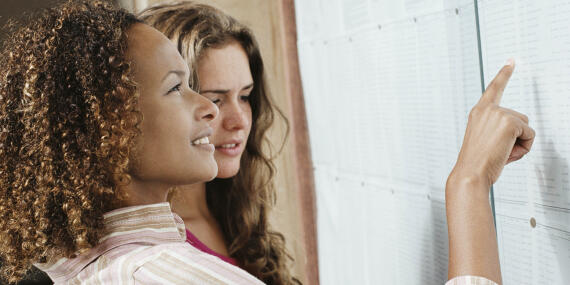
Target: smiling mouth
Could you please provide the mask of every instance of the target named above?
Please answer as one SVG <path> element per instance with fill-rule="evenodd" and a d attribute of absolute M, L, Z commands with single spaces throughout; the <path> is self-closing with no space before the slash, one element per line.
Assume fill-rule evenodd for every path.
<path fill-rule="evenodd" d="M 243 143 L 238 142 L 237 143 L 233 143 L 218 145 L 214 148 L 218 154 L 222 154 L 227 156 L 234 157 L 241 155 L 242 151 L 243 151 L 241 145 Z"/>
<path fill-rule="evenodd" d="M 226 144 L 219 146 L 218 147 L 218 148 L 222 148 L 227 149 L 236 147 L 239 144 L 233 143 L 235 144 Z"/>
<path fill-rule="evenodd" d="M 202 145 L 209 144 L 209 138 L 207 137 L 201 137 L 203 138 L 199 138 L 193 141 L 192 140 L 192 145 Z"/>

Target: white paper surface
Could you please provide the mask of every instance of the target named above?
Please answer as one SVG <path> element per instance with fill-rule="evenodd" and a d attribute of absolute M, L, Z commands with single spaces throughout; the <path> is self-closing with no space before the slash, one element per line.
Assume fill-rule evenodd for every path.
<path fill-rule="evenodd" d="M 437 1 L 372 1 L 351 0 L 339 2 L 342 28 L 328 27 L 326 20 L 318 25 L 318 33 L 300 35 L 299 53 L 315 173 L 318 217 L 320 277 L 322 284 L 443 284 L 447 277 L 447 234 L 444 197 L 445 180 L 456 159 L 470 106 L 476 102 L 481 93 L 473 5 L 439 1 L 439 6 L 429 6 Z M 375 18 L 380 7 L 394 8 L 398 11 L 383 11 L 385 18 Z M 317 0 L 314 4 L 302 3 L 303 9 L 318 9 Z M 304 17 L 312 12 L 297 12 Z"/>
<path fill-rule="evenodd" d="M 498 234 L 501 251 L 501 260 L 504 284 L 570 284 L 570 192 L 568 160 L 570 156 L 570 82 L 570 45 L 569 20 L 570 2 L 554 0 L 544 1 L 480 1 L 480 12 L 485 81 L 489 83 L 507 58 L 516 57 L 516 70 L 504 94 L 502 105 L 527 114 L 537 134 L 531 153 L 521 161 L 507 166 L 495 188 Z M 531 218 L 536 222 L 536 228 L 531 226 Z"/>
<path fill-rule="evenodd" d="M 298 0 L 296 8 L 300 35 L 298 46 L 316 182 L 320 276 L 322 284 L 443 284 L 447 277 L 447 237 L 444 196 L 445 181 L 454 164 L 461 145 L 469 111 L 482 93 L 474 5 L 472 0 Z M 484 79 L 488 83 L 506 60 L 514 55 L 517 61 L 516 71 L 503 97 L 503 106 L 526 113 L 538 134 L 532 153 L 519 162 L 507 166 L 495 188 L 499 245 L 504 284 L 570 284 L 570 185 L 569 181 L 570 137 L 570 25 L 570 1 L 551 0 L 539 1 L 479 0 Z"/>

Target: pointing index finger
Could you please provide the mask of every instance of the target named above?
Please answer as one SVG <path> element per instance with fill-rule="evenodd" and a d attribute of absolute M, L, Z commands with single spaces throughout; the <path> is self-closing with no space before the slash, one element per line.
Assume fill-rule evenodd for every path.
<path fill-rule="evenodd" d="M 510 58 L 496 76 L 487 87 L 486 91 L 483 94 L 480 100 L 485 101 L 499 105 L 501 101 L 504 90 L 514 70 L 514 59 Z"/>

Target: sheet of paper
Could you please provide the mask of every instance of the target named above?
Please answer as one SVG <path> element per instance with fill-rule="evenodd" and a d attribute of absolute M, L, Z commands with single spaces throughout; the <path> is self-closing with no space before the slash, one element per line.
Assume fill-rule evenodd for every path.
<path fill-rule="evenodd" d="M 308 1 L 304 0 L 296 0 L 295 5 L 297 32 L 298 40 L 301 42 L 334 36 L 344 31 L 344 24 L 338 19 L 342 19 L 342 11 L 340 4 L 340 0 L 312 0 Z"/>
<path fill-rule="evenodd" d="M 528 114 L 531 126 L 536 130 L 537 136 L 531 153 L 520 161 L 507 166 L 495 188 L 498 234 L 501 250 L 501 259 L 505 284 L 570 284 L 570 210 L 569 160 L 570 156 L 570 80 L 570 32 L 568 34 L 570 2 L 558 0 L 538 1 L 525 1 L 479 0 L 485 81 L 489 82 L 508 57 L 515 57 L 517 63 L 515 72 L 503 96 L 502 106 Z M 523 244 L 516 242 L 517 236 L 528 241 Z"/>
<path fill-rule="evenodd" d="M 359 28 L 368 24 L 371 20 L 368 0 L 344 0 L 340 2 L 342 3 L 341 8 L 344 24 L 344 26 L 348 32 L 349 31 Z"/>
<path fill-rule="evenodd" d="M 398 237 L 396 247 L 398 251 L 397 268 L 398 281 L 392 284 L 444 284 L 447 279 L 447 266 L 448 254 L 447 231 L 444 201 L 432 199 L 428 196 L 405 192 L 412 185 L 403 185 L 404 189 L 396 189 Z"/>
<path fill-rule="evenodd" d="M 319 13 L 317 13 L 318 9 L 318 1 L 295 1 L 295 6 L 297 33 L 299 40 L 301 41 L 307 38 L 318 36 L 322 27 L 320 23 L 322 20 Z"/>
<path fill-rule="evenodd" d="M 397 235 L 397 213 L 394 192 L 386 188 L 365 184 L 350 177 L 340 175 L 333 170 L 322 167 L 315 170 L 315 178 L 317 186 L 320 190 L 317 194 L 319 243 L 320 276 L 322 284 L 374 284 L 381 281 L 387 284 L 394 284 L 397 279 L 396 266 L 397 251 L 395 247 Z M 378 268 L 382 268 L 382 274 L 378 274 Z"/>

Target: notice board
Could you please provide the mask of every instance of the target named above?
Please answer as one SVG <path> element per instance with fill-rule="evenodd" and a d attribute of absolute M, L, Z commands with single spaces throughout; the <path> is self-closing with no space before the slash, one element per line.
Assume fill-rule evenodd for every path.
<path fill-rule="evenodd" d="M 570 124 L 570 1 L 555 0 L 297 0 L 296 5 L 299 55 L 316 181 L 320 278 L 322 284 L 443 284 L 447 277 L 448 248 L 444 193 L 446 179 L 454 164 L 461 145 L 469 111 L 478 100 L 484 88 L 509 57 L 515 57 L 516 68 L 503 97 L 502 106 L 527 114 L 537 135 L 532 152 L 520 161 L 507 166 L 494 188 L 491 201 L 494 205 L 502 272 L 504 284 L 570 284 Z"/>

